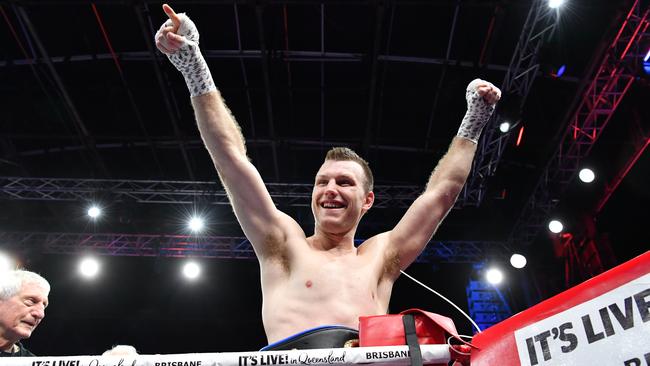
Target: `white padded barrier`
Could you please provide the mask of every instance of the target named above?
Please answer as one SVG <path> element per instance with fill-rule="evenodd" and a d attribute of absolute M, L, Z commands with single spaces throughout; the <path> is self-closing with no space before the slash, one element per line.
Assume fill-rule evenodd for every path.
<path fill-rule="evenodd" d="M 323 349 L 279 351 L 249 352 L 199 353 L 120 356 L 72 356 L 50 357 L 7 357 L 0 359 L 0 366 L 278 366 L 295 365 L 302 366 L 371 364 L 384 365 L 408 365 L 410 362 L 408 346 L 386 346 L 382 347 L 362 347 Z M 421 345 L 422 360 L 424 364 L 447 363 L 450 359 L 449 345 Z"/>

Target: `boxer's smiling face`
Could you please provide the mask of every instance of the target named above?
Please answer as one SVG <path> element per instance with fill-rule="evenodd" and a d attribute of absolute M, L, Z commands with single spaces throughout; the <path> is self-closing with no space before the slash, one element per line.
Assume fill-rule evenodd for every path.
<path fill-rule="evenodd" d="M 345 233 L 355 228 L 363 214 L 371 207 L 374 200 L 374 193 L 365 191 L 365 177 L 362 166 L 353 161 L 326 160 L 317 173 L 312 195 L 312 209 L 317 227 L 326 232 L 337 234 Z"/>

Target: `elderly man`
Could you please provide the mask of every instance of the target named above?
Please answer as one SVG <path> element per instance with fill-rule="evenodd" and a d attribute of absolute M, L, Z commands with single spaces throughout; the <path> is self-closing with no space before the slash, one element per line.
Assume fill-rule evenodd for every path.
<path fill-rule="evenodd" d="M 162 8 L 169 18 L 155 35 L 156 45 L 182 74 L 187 84 L 200 133 L 229 197 L 238 221 L 253 247 L 260 264 L 263 297 L 262 314 L 265 331 L 272 349 L 341 347 L 341 342 L 354 338 L 360 316 L 386 314 L 393 285 L 401 270 L 407 268 L 422 251 L 455 202 L 469 174 L 480 134 L 500 97 L 500 90 L 490 83 L 477 78 L 469 84 L 466 94 L 468 110 L 447 152 L 434 169 L 421 196 L 417 198 L 392 230 L 374 235 L 356 248 L 354 242 L 357 226 L 374 201 L 372 174 L 365 160 L 348 148 L 335 148 L 329 151 L 315 178 L 311 205 L 315 220 L 314 234 L 308 236 L 294 219 L 277 209 L 259 173 L 246 155 L 245 140 L 238 125 L 215 86 L 208 66 L 199 49 L 199 33 L 193 22 L 185 14 L 176 14 L 166 3 Z M 338 325 L 340 332 L 333 332 L 329 325 Z"/>
<path fill-rule="evenodd" d="M 21 344 L 21 340 L 29 338 L 45 316 L 45 309 L 48 305 L 48 295 L 50 291 L 50 286 L 47 280 L 35 273 L 23 270 L 13 270 L 0 274 L 0 357 L 22 357 L 34 355 Z"/>

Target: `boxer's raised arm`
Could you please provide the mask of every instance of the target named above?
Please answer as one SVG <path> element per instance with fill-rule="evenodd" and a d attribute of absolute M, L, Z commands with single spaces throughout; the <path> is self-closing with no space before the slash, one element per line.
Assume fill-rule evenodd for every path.
<path fill-rule="evenodd" d="M 299 228 L 298 224 L 276 208 L 258 171 L 247 157 L 244 137 L 239 126 L 214 83 L 209 68 L 199 49 L 199 33 L 194 23 L 183 13 L 176 14 L 171 7 L 166 4 L 162 8 L 169 18 L 161 27 L 155 36 L 156 44 L 159 50 L 167 55 L 170 61 L 182 74 L 190 91 L 192 104 L 201 137 L 210 155 L 228 195 L 238 220 L 245 234 L 251 242 L 258 256 L 265 257 L 269 243 L 277 244 L 285 242 L 287 231 Z"/>
<path fill-rule="evenodd" d="M 442 221 L 454 205 L 463 187 L 470 172 L 478 141 L 481 131 L 489 119 L 501 94 L 500 90 L 490 83 L 477 78 L 468 85 L 466 93 L 468 108 L 457 134 L 453 139 L 447 152 L 437 165 L 430 177 L 423 194 L 418 197 L 395 227 L 390 233 L 389 245 L 397 252 L 401 269 L 408 267 L 422 251 L 433 235 Z"/>

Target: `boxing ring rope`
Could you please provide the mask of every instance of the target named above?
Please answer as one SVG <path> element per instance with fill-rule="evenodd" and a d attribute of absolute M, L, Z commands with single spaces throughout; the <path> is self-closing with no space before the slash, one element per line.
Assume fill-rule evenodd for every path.
<path fill-rule="evenodd" d="M 9 357 L 2 360 L 2 366 L 271 366 L 304 365 L 316 366 L 323 365 L 343 365 L 366 364 L 391 365 L 410 365 L 409 350 L 408 346 L 383 346 L 381 347 L 360 347 L 280 351 L 204 353 L 170 354 L 115 356 L 72 356 L 50 357 Z M 420 345 L 423 364 L 447 363 L 451 359 L 450 348 L 447 344 Z"/>

